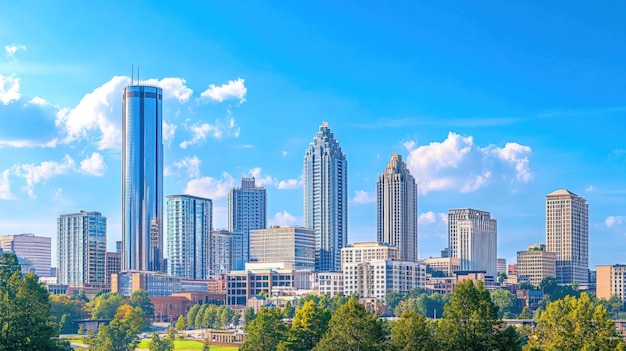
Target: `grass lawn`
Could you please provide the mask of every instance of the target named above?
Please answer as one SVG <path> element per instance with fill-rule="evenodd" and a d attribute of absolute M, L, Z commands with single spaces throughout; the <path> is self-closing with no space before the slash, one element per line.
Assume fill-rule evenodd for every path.
<path fill-rule="evenodd" d="M 192 340 L 174 340 L 174 350 L 179 351 L 198 351 L 202 350 L 203 345 L 200 341 Z M 211 351 L 236 351 L 239 349 L 236 347 L 212 346 L 210 348 Z M 148 338 L 147 340 L 142 340 L 138 346 L 139 349 L 148 349 L 151 342 Z"/>

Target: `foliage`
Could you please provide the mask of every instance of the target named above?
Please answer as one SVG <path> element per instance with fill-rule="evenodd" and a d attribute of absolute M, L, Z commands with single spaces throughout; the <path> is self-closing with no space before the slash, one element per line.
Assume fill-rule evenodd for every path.
<path fill-rule="evenodd" d="M 449 299 L 449 295 L 444 295 L 437 293 L 430 294 L 423 292 L 418 297 L 405 299 L 399 302 L 393 311 L 396 316 L 401 316 L 404 311 L 414 311 L 428 318 L 436 318 L 437 316 L 441 316 L 445 305 Z"/>
<path fill-rule="evenodd" d="M 240 350 L 243 351 L 275 351 L 280 341 L 284 339 L 287 334 L 287 327 L 282 321 L 282 310 L 263 307 L 252 321 L 247 326 L 246 331 L 248 334 L 247 338 Z"/>
<path fill-rule="evenodd" d="M 515 296 L 508 290 L 503 289 L 499 289 L 494 291 L 490 294 L 492 302 L 498 307 L 498 314 L 501 319 L 506 315 L 510 315 L 515 307 L 517 300 Z"/>
<path fill-rule="evenodd" d="M 186 329 L 186 319 L 181 315 L 180 315 L 176 323 L 175 327 L 176 331 L 182 331 Z"/>
<path fill-rule="evenodd" d="M 413 311 L 405 311 L 397 322 L 393 326 L 391 330 L 391 349 L 394 351 L 432 351 L 436 350 L 436 345 L 435 340 L 432 334 L 431 327 L 425 317 Z"/>
<path fill-rule="evenodd" d="M 139 341 L 136 333 L 134 333 L 128 323 L 117 318 L 112 320 L 110 324 L 108 325 L 101 324 L 98 331 L 97 337 L 89 343 L 89 351 L 133 351 L 136 347 Z"/>
<path fill-rule="evenodd" d="M 518 317 L 518 319 L 531 319 L 533 318 L 532 314 L 526 305 L 522 310 Z"/>
<path fill-rule="evenodd" d="M 124 298 L 121 294 L 117 293 L 105 293 L 96 297 L 87 304 L 87 308 L 91 311 L 91 319 L 113 319 L 119 307 L 124 304 Z"/>
<path fill-rule="evenodd" d="M 169 337 L 161 338 L 157 332 L 153 332 L 152 334 L 151 341 L 152 341 L 149 346 L 149 351 L 173 351 L 174 349 L 174 345 L 173 341 L 174 340 Z"/>
<path fill-rule="evenodd" d="M 288 333 L 287 338 L 280 343 L 278 350 L 287 350 L 298 351 L 311 350 L 320 340 L 326 331 L 331 315 L 329 310 L 318 305 L 313 301 L 308 301 L 303 307 L 297 310 L 292 322 L 292 326 Z"/>
<path fill-rule="evenodd" d="M 531 284 L 527 282 L 521 282 L 523 283 L 519 284 L 518 289 L 523 290 L 538 290 L 538 288 Z"/>
<path fill-rule="evenodd" d="M 383 350 L 385 345 L 385 336 L 383 330 L 383 324 L 376 316 L 369 313 L 355 298 L 351 298 L 348 302 L 337 309 L 330 319 L 327 331 L 317 344 L 313 350 L 320 351 L 327 351 L 336 350 L 339 344 L 341 349 L 347 351 L 358 350 L 362 351 L 377 350 Z"/>
<path fill-rule="evenodd" d="M 154 306 L 150 299 L 147 291 L 140 289 L 133 292 L 130 297 L 128 303 L 134 308 L 138 307 L 142 309 L 148 317 L 148 318 L 152 319 L 154 316 Z"/>
<path fill-rule="evenodd" d="M 557 284 L 556 278 L 552 277 L 545 277 L 540 284 L 540 288 L 543 292 L 545 294 L 549 295 L 549 302 L 563 299 L 567 296 L 579 297 L 580 293 L 578 290 L 578 285 L 574 281 L 571 285 L 563 286 Z"/>
<path fill-rule="evenodd" d="M 247 328 L 247 326 L 255 319 L 256 315 L 253 308 L 249 307 L 250 308 L 247 308 L 244 314 L 244 328 L 248 329 Z"/>
<path fill-rule="evenodd" d="M 609 314 L 601 305 L 594 303 L 587 294 L 583 293 L 579 298 L 567 296 L 562 300 L 555 301 L 548 304 L 545 311 L 537 311 L 537 325 L 523 350 L 543 350 L 547 351 L 560 350 L 566 351 L 583 350 L 614 350 L 623 348 L 624 344 L 616 330 L 614 322 L 609 318 Z"/>
<path fill-rule="evenodd" d="M 201 307 L 201 305 L 195 304 L 188 310 L 186 317 L 186 326 L 192 328 L 196 327 L 195 326 L 195 319 L 197 314 Z"/>
<path fill-rule="evenodd" d="M 436 329 L 436 337 L 439 350 L 518 350 L 520 346 L 520 340 L 514 329 L 504 328 L 502 322 L 498 316 L 498 308 L 492 301 L 489 293 L 480 281 L 476 286 L 471 280 L 464 280 L 456 285 L 455 290 L 450 299 L 450 303 L 445 306 L 443 317 L 439 322 Z"/>
<path fill-rule="evenodd" d="M 47 290 L 39 283 L 38 278 L 34 273 L 29 273 L 23 276 L 15 254 L 3 254 L 0 258 L 0 302 L 0 351 L 19 350 L 27 351 L 44 350 L 67 350 L 67 343 L 58 340 L 58 328 L 56 324 L 49 321 L 51 307 Z"/>
<path fill-rule="evenodd" d="M 137 334 L 146 329 L 150 326 L 150 319 L 144 311 L 139 307 L 131 307 L 130 305 L 124 304 L 118 308 L 116 313 L 115 318 L 120 320 L 124 322 L 133 333 Z"/>
<path fill-rule="evenodd" d="M 290 301 L 287 301 L 285 304 L 284 308 L 283 306 L 283 314 L 284 318 L 294 318 L 295 312 L 295 308 L 292 306 Z"/>
<path fill-rule="evenodd" d="M 84 310 L 85 305 L 84 301 L 71 298 L 64 294 L 51 294 L 49 298 L 51 305 L 51 320 L 59 325 L 60 334 L 67 334 L 76 333 L 75 325 L 72 320 L 83 319 L 87 316 Z"/>

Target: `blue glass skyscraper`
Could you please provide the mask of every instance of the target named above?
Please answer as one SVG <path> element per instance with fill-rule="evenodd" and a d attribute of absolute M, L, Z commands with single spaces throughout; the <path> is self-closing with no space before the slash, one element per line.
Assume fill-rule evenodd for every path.
<path fill-rule="evenodd" d="M 304 185 L 304 226 L 315 231 L 315 266 L 317 271 L 341 271 L 341 249 L 347 245 L 347 198 L 348 194 L 347 185 L 347 162 L 346 157 L 326 122 L 324 122 L 306 152 L 304 163 L 303 181 Z"/>
<path fill-rule="evenodd" d="M 163 252 L 162 217 L 163 197 L 162 193 L 163 181 L 162 111 L 162 90 L 156 86 L 131 85 L 124 88 L 122 104 L 122 137 L 123 209 L 122 218 L 123 224 L 122 241 L 122 270 L 162 271 Z"/>

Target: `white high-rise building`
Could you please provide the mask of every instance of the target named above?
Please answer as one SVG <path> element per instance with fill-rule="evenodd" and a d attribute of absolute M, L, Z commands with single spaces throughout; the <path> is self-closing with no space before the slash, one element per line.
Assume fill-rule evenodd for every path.
<path fill-rule="evenodd" d="M 186 279 L 209 279 L 209 255 L 210 235 L 212 228 L 212 200 L 189 195 L 170 195 L 167 202 L 167 220 L 168 226 L 167 230 L 168 258 L 167 262 L 168 273 Z"/>
<path fill-rule="evenodd" d="M 230 190 L 228 198 L 228 230 L 232 233 L 236 232 L 242 234 L 242 255 L 244 263 L 249 261 L 250 239 L 250 230 L 266 229 L 267 213 L 267 205 L 266 188 L 255 185 L 255 177 L 251 178 L 242 178 L 241 187 L 235 187 Z"/>
<path fill-rule="evenodd" d="M 589 245 L 588 240 L 589 234 L 588 205 L 585 199 L 565 189 L 561 189 L 546 195 L 546 251 L 556 252 L 556 278 L 558 284 L 569 284 L 575 281 L 581 284 L 588 284 L 588 253 Z"/>
<path fill-rule="evenodd" d="M 57 283 L 78 287 L 92 287 L 105 286 L 106 278 L 106 218 L 99 212 L 80 211 L 76 213 L 61 215 L 57 221 L 57 245 L 58 249 L 57 272 Z"/>
<path fill-rule="evenodd" d="M 221 274 L 227 274 L 231 271 L 237 269 L 237 265 L 242 264 L 238 262 L 241 249 L 236 246 L 241 244 L 241 234 L 237 233 L 232 233 L 226 230 L 215 230 L 211 232 L 210 241 L 209 268 L 209 279 L 213 279 L 217 277 Z"/>
<path fill-rule="evenodd" d="M 417 188 L 414 178 L 410 173 L 400 154 L 393 154 L 383 174 L 379 176 L 377 186 L 377 237 L 379 242 L 386 243 L 397 247 L 399 252 L 401 261 L 418 261 L 417 197 Z"/>
<path fill-rule="evenodd" d="M 287 268 L 298 270 L 315 270 L 315 237 L 312 229 L 295 226 L 273 226 L 269 228 L 251 231 L 250 240 L 250 258 L 251 262 L 267 263 L 278 262 L 283 262 Z"/>
<path fill-rule="evenodd" d="M 485 271 L 487 276 L 497 277 L 497 223 L 496 219 L 491 217 L 489 212 L 466 208 L 460 209 L 450 209 L 448 215 L 448 226 L 450 257 L 459 258 L 461 271 Z"/>
<path fill-rule="evenodd" d="M 303 178 L 304 190 L 304 227 L 315 230 L 315 259 L 317 271 L 341 271 L 341 249 L 348 243 L 347 222 L 348 191 L 347 186 L 347 162 L 346 157 L 330 129 L 327 122 L 323 122 L 318 132 L 305 153 Z"/>
<path fill-rule="evenodd" d="M 14 253 L 21 262 L 23 274 L 31 271 L 35 272 L 39 277 L 51 277 L 51 238 L 47 237 L 36 236 L 33 234 L 19 234 L 17 235 L 4 235 L 0 236 L 0 253 Z"/>

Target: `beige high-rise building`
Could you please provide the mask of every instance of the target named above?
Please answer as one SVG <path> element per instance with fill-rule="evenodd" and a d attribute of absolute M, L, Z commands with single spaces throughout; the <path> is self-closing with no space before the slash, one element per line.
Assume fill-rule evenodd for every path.
<path fill-rule="evenodd" d="M 534 286 L 538 287 L 543 279 L 547 277 L 556 277 L 556 254 L 553 252 L 546 251 L 546 244 L 536 244 L 528 247 L 528 251 L 517 251 L 517 265 L 516 269 L 517 273 L 517 283 L 528 283 Z"/>
<path fill-rule="evenodd" d="M 617 294 L 624 303 L 626 300 L 626 265 L 620 264 L 614 265 L 600 265 L 596 266 L 596 296 L 599 298 L 604 298 L 608 299 Z"/>
<path fill-rule="evenodd" d="M 357 263 L 369 261 L 377 259 L 380 260 L 399 260 L 399 253 L 397 247 L 388 245 L 388 244 L 376 242 L 357 242 L 342 249 L 341 253 L 342 271 L 344 263 Z"/>
<path fill-rule="evenodd" d="M 556 278 L 558 284 L 569 284 L 575 281 L 583 285 L 588 283 L 588 250 L 589 246 L 588 239 L 589 234 L 588 205 L 585 199 L 565 189 L 560 189 L 546 195 L 546 251 L 556 252 Z"/>
<path fill-rule="evenodd" d="M 315 232 L 311 229 L 295 226 L 273 226 L 266 229 L 250 230 L 250 258 L 251 262 L 265 263 L 284 262 L 286 266 L 296 270 L 315 270 Z"/>
<path fill-rule="evenodd" d="M 377 237 L 379 242 L 386 243 L 397 247 L 399 252 L 399 259 L 403 261 L 418 261 L 417 197 L 417 188 L 414 177 L 410 173 L 400 154 L 393 154 L 383 174 L 379 176 L 377 186 Z"/>
<path fill-rule="evenodd" d="M 497 223 L 496 219 L 491 217 L 490 212 L 477 210 L 468 208 L 461 208 L 459 209 L 450 209 L 448 213 L 448 234 L 450 257 L 460 258 L 460 269 L 464 271 L 485 271 L 487 276 L 497 277 Z"/>
<path fill-rule="evenodd" d="M 443 257 L 432 257 L 427 259 L 422 260 L 422 263 L 429 267 L 432 271 L 441 271 L 446 276 L 453 276 L 455 272 L 460 271 L 460 262 L 459 258 Z"/>

